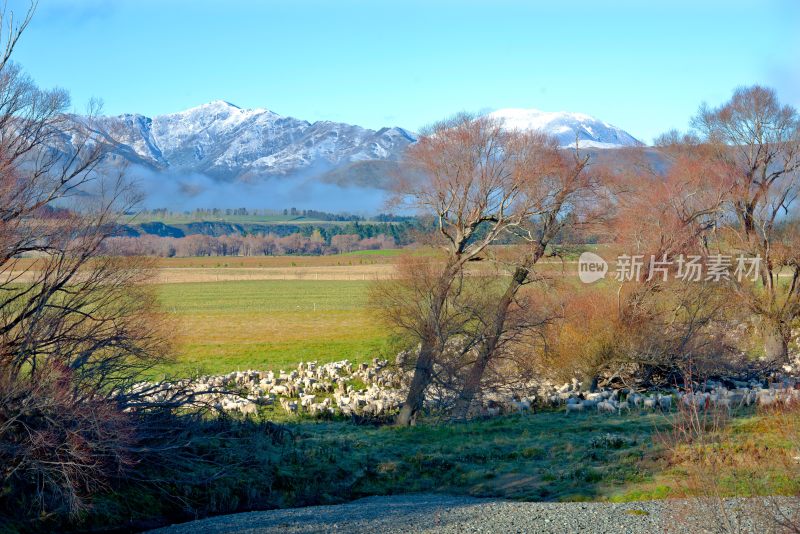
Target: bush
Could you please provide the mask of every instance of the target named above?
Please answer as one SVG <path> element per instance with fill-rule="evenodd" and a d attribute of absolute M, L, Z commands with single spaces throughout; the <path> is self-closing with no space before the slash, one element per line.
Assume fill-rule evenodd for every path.
<path fill-rule="evenodd" d="M 615 291 L 607 287 L 580 288 L 565 295 L 563 302 L 563 318 L 553 324 L 548 333 L 549 341 L 543 358 L 544 372 L 556 381 L 566 382 L 577 376 L 588 386 L 606 371 L 616 367 L 625 361 L 627 339 L 618 314 L 618 297 Z"/>
<path fill-rule="evenodd" d="M 133 464 L 133 458 L 129 453 L 133 439 L 133 429 L 128 415 L 120 411 L 115 403 L 101 397 L 83 397 L 75 394 L 69 370 L 50 367 L 22 380 L 4 371 L 0 376 L 0 511 L 20 517 L 35 517 L 42 514 L 77 514 L 85 510 L 90 496 L 110 487 L 111 479 Z"/>

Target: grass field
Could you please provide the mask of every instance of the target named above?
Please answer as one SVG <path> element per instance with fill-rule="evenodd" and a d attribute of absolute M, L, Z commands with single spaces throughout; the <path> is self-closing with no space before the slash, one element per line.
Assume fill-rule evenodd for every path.
<path fill-rule="evenodd" d="M 220 256 L 173 258 L 156 258 L 158 268 L 216 268 L 220 269 L 235 268 L 270 268 L 343 266 L 379 264 L 392 264 L 403 250 L 382 250 L 380 251 L 363 251 L 363 253 L 354 253 L 319 256 L 252 256 L 248 257 L 228 256 Z"/>
<path fill-rule="evenodd" d="M 366 360 L 376 356 L 392 358 L 388 332 L 380 324 L 368 303 L 368 288 L 375 280 L 394 277 L 400 249 L 322 256 L 163 258 L 157 260 L 158 272 L 156 278 L 163 308 L 176 320 L 176 362 L 156 370 L 157 376 L 167 373 L 222 373 L 248 368 L 264 370 L 294 367 L 300 361 Z M 538 272 L 560 282 L 564 289 L 577 291 L 585 287 L 578 281 L 576 260 L 549 258 L 536 266 Z M 470 272 L 495 272 L 488 261 L 470 264 Z M 597 285 L 616 285 L 612 262 L 608 277 Z M 422 250 L 415 252 L 423 262 L 432 251 Z"/>
<path fill-rule="evenodd" d="M 221 373 L 252 368 L 262 370 L 294 367 L 299 361 L 367 360 L 376 356 L 393 358 L 388 331 L 381 326 L 368 302 L 369 287 L 374 280 L 393 276 L 396 260 L 403 251 L 389 250 L 322 256 L 165 258 L 157 260 L 158 293 L 164 310 L 170 314 L 176 323 L 175 362 L 158 368 L 154 371 L 156 378 L 166 374 Z M 562 266 L 560 262 L 540 265 L 541 270 L 561 275 Z M 574 272 L 574 265 L 567 264 L 565 272 Z M 472 270 L 486 268 L 478 263 Z"/>
<path fill-rule="evenodd" d="M 336 423 L 294 426 L 309 452 L 333 449 L 347 452 L 337 457 L 337 468 L 360 475 L 351 488 L 357 496 L 398 492 L 419 492 L 440 491 L 445 493 L 527 500 L 630 500 L 630 492 L 651 497 L 663 496 L 668 490 L 654 482 L 658 471 L 656 433 L 668 425 L 668 419 L 660 415 L 608 417 L 585 416 L 567 417 L 560 411 L 527 416 L 511 416 L 459 425 L 441 425 L 402 429 L 384 427 L 371 429 Z"/>
<path fill-rule="evenodd" d="M 343 359 L 362 361 L 381 354 L 387 347 L 388 335 L 375 319 L 375 310 L 368 306 L 368 281 L 274 281 L 270 280 L 167 284 L 159 285 L 159 295 L 164 308 L 177 322 L 176 363 L 156 370 L 157 374 L 170 373 L 185 374 L 194 372 L 222 373 L 240 369 L 276 369 L 293 367 L 300 361 L 331 361 Z"/>
<path fill-rule="evenodd" d="M 157 271 L 155 282 L 162 284 L 209 282 L 270 280 L 275 281 L 370 281 L 389 278 L 394 276 L 395 270 L 392 265 L 382 264 L 351 265 L 312 267 L 271 267 L 267 268 L 251 267 L 238 268 L 234 267 L 222 268 L 162 268 Z"/>

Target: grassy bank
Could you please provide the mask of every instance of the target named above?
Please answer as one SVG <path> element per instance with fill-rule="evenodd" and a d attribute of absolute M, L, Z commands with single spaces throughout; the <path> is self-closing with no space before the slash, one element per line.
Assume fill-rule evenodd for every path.
<path fill-rule="evenodd" d="M 182 456 L 199 458 L 199 462 L 139 464 L 136 477 L 118 481 L 110 491 L 96 496 L 89 510 L 65 524 L 58 518 L 43 519 L 39 530 L 135 531 L 206 516 L 264 509 L 342 503 L 366 496 L 428 492 L 528 501 L 632 501 L 703 495 L 712 487 L 716 496 L 800 495 L 796 450 L 800 412 L 756 414 L 744 412 L 701 441 L 672 445 L 668 438 L 677 416 L 649 413 L 603 416 L 588 414 L 566 416 L 562 411 L 512 415 L 461 424 L 420 424 L 414 427 L 360 426 L 348 421 L 316 421 L 299 418 L 279 426 L 249 421 L 211 420 L 186 433 L 181 450 Z M 711 472 L 698 463 L 698 452 L 715 458 Z"/>
<path fill-rule="evenodd" d="M 668 424 L 668 419 L 659 415 L 606 417 L 584 416 L 567 417 L 560 411 L 529 415 L 511 416 L 462 424 L 397 428 L 391 427 L 367 428 L 338 423 L 300 424 L 292 426 L 299 438 L 303 456 L 314 458 L 337 450 L 330 459 L 336 470 L 353 473 L 348 490 L 352 497 L 380 494 L 436 491 L 454 494 L 540 501 L 625 499 L 635 486 L 651 482 L 659 467 L 657 460 L 660 448 L 655 439 L 656 434 Z M 652 487 L 651 497 L 663 496 L 667 489 Z"/>
<path fill-rule="evenodd" d="M 173 497 L 153 495 L 146 487 L 133 485 L 117 489 L 116 494 L 102 497 L 86 520 L 94 525 L 130 521 L 177 521 L 205 515 L 256 509 L 340 503 L 365 496 L 421 492 L 436 492 L 529 501 L 633 501 L 688 495 L 692 470 L 688 456 L 676 455 L 663 439 L 669 432 L 672 417 L 653 413 L 616 416 L 579 415 L 567 417 L 561 411 L 507 416 L 462 424 L 440 425 L 423 424 L 408 428 L 359 426 L 343 421 L 318 422 L 299 420 L 285 424 L 291 435 L 278 444 L 270 440 L 262 427 L 245 424 L 224 441 L 195 439 L 187 446 L 202 451 L 217 466 L 224 466 L 224 474 L 208 481 L 208 467 L 182 476 L 199 482 L 166 489 Z M 747 455 L 750 468 L 746 474 L 731 466 L 703 476 L 722 479 L 727 494 L 745 496 L 761 493 L 798 494 L 797 480 L 787 481 L 791 474 L 776 469 L 775 458 L 792 454 L 793 444 L 786 441 L 769 416 L 746 414 L 736 418 L 714 440 L 727 457 Z M 758 478 L 758 487 L 746 482 Z"/>
<path fill-rule="evenodd" d="M 228 429 L 228 439 L 200 435 L 186 441 L 185 449 L 201 453 L 209 463 L 180 473 L 183 482 L 159 487 L 131 482 L 96 500 L 92 512 L 84 516 L 81 527 L 101 529 L 111 525 L 134 525 L 134 530 L 211 515 L 256 509 L 342 503 L 365 496 L 420 492 L 435 492 L 538 501 L 623 499 L 636 486 L 651 482 L 658 471 L 660 450 L 653 440 L 657 430 L 668 423 L 663 416 L 566 417 L 562 412 L 510 416 L 456 425 L 420 425 L 408 428 L 358 426 L 344 421 L 315 422 L 301 420 L 285 424 L 291 435 L 279 443 L 272 441 L 261 426 L 246 424 Z M 140 477 L 165 476 L 158 466 L 141 466 Z M 653 491 L 652 497 L 664 496 L 668 490 Z"/>

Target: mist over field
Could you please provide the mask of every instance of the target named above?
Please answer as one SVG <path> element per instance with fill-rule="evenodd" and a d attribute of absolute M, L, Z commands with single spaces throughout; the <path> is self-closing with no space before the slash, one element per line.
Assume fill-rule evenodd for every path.
<path fill-rule="evenodd" d="M 250 181 L 221 181 L 199 173 L 182 173 L 166 171 L 155 171 L 139 166 L 132 166 L 129 170 L 130 175 L 137 187 L 144 195 L 142 207 L 150 209 L 167 208 L 174 211 L 191 211 L 196 209 L 227 208 L 267 209 L 280 210 L 293 207 L 300 209 L 311 209 L 330 212 L 345 212 L 357 214 L 374 214 L 383 211 L 388 196 L 385 190 L 379 188 L 321 182 L 313 172 L 306 172 L 288 176 L 271 177 Z"/>

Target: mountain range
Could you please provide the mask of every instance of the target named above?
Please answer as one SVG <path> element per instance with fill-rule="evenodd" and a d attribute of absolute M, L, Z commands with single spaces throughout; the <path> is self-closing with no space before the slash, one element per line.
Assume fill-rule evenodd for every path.
<path fill-rule="evenodd" d="M 103 117 L 100 125 L 118 141 L 114 156 L 121 158 L 147 177 L 146 193 L 164 197 L 146 203 L 153 205 L 175 203 L 181 195 L 199 202 L 208 202 L 221 195 L 200 194 L 216 184 L 226 184 L 224 197 L 236 197 L 239 206 L 245 200 L 266 202 L 253 197 L 269 195 L 270 190 L 258 184 L 280 184 L 279 190 L 291 182 L 296 190 L 289 196 L 302 197 L 319 184 L 330 184 L 338 188 L 385 189 L 391 180 L 392 171 L 408 146 L 416 141 L 418 135 L 407 129 L 396 126 L 374 130 L 351 124 L 327 121 L 312 122 L 278 114 L 267 109 L 243 109 L 222 99 L 179 112 L 151 117 L 136 114 Z M 605 149 L 642 145 L 624 130 L 585 114 L 508 108 L 490 113 L 513 129 L 539 129 L 555 136 L 563 147 L 575 146 L 576 137 L 581 148 Z M 235 194 L 249 186 L 258 188 L 243 195 Z"/>
<path fill-rule="evenodd" d="M 396 161 L 408 145 L 416 140 L 415 135 L 399 127 L 385 128 L 375 131 L 355 125 L 325 121 L 313 122 L 279 115 L 267 109 L 243 109 L 224 101 L 219 100 L 180 112 L 149 118 L 135 113 L 103 118 L 103 125 L 120 143 L 117 153 L 132 162 L 152 169 L 199 173 L 225 181 L 240 180 L 247 181 L 257 178 L 289 175 L 311 168 L 325 171 L 343 164 L 371 161 Z"/>

